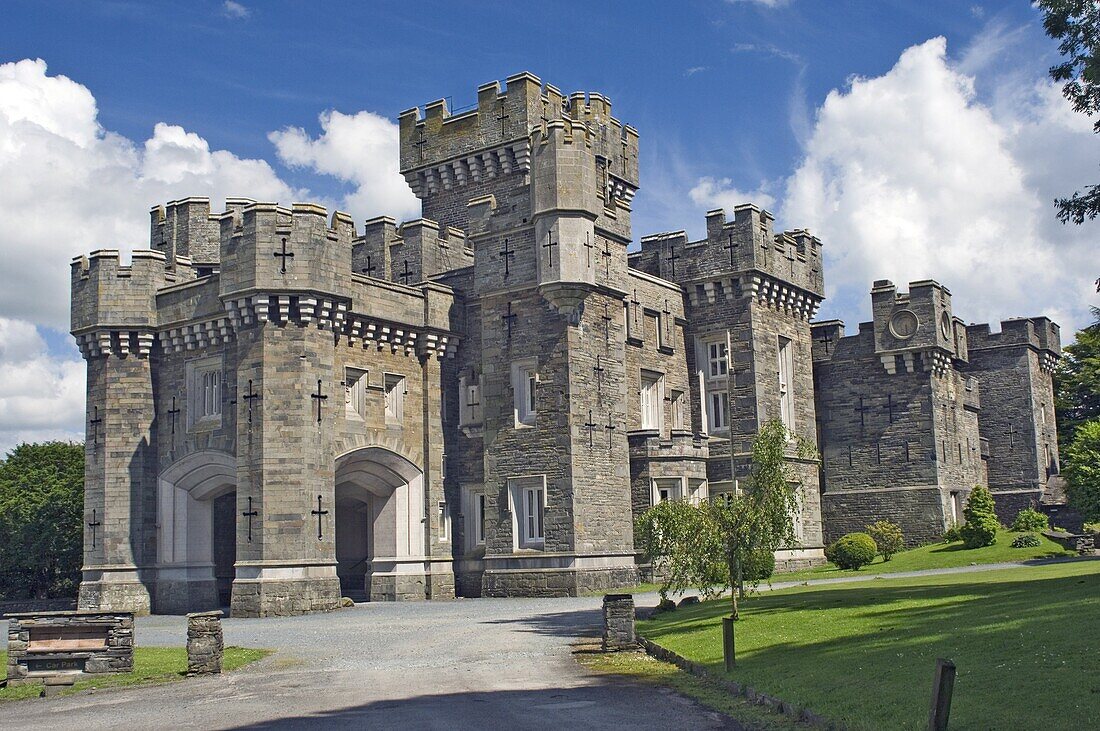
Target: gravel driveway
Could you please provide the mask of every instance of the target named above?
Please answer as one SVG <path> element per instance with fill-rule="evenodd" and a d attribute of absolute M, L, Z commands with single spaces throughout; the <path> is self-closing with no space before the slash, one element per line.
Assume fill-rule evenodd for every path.
<path fill-rule="evenodd" d="M 317 727 L 450 729 L 467 728 L 648 728 L 683 729 L 732 728 L 731 722 L 674 693 L 615 679 L 588 675 L 571 657 L 571 642 L 600 634 L 600 597 L 571 599 L 485 599 L 444 602 L 363 604 L 334 613 L 275 619 L 225 619 L 226 644 L 277 649 L 277 654 L 244 669 L 220 677 L 196 679 L 156 687 L 107 691 L 60 698 L 9 703 L 0 706 L 0 727 L 61 729 L 246 728 Z M 140 617 L 136 635 L 139 646 L 185 644 L 186 630 L 184 617 Z"/>

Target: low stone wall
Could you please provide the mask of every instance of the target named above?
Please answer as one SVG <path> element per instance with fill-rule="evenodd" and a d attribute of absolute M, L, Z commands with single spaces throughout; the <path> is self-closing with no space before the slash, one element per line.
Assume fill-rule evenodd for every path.
<path fill-rule="evenodd" d="M 133 671 L 134 625 L 133 612 L 74 611 L 13 614 L 8 617 L 8 657 L 7 676 L 9 685 L 17 685 L 61 674 L 96 673 L 123 673 Z"/>
<path fill-rule="evenodd" d="M 212 611 L 187 614 L 188 625 L 187 636 L 187 675 L 208 674 L 221 674 L 224 647 L 221 621 L 222 611 Z"/>
<path fill-rule="evenodd" d="M 753 686 L 749 686 L 717 676 L 707 670 L 703 665 L 690 661 L 676 653 L 661 646 L 638 634 L 637 641 L 648 654 L 657 659 L 674 664 L 684 671 L 696 676 L 701 677 L 724 688 L 734 695 L 745 697 L 749 701 L 768 708 L 773 711 L 814 728 L 825 729 L 832 731 L 845 731 L 847 726 L 826 719 L 807 708 L 795 705 L 773 696 L 757 691 Z"/>
<path fill-rule="evenodd" d="M 539 569 L 527 571 L 507 570 L 486 570 L 482 576 L 482 597 L 570 597 L 599 592 L 619 587 L 636 585 L 638 578 L 637 569 L 632 566 L 582 570 L 568 569 Z"/>
<path fill-rule="evenodd" d="M 77 598 L 70 598 L 5 600 L 0 602 L 0 616 L 5 616 L 9 614 L 43 612 L 50 612 L 73 611 L 77 609 Z"/>

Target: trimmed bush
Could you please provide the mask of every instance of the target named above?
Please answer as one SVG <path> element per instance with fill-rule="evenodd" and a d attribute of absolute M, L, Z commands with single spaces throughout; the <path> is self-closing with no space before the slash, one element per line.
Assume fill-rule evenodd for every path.
<path fill-rule="evenodd" d="M 771 551 L 763 550 L 757 550 L 750 554 L 742 564 L 742 579 L 746 582 L 756 582 L 766 580 L 770 578 L 774 572 L 775 568 L 775 556 Z"/>
<path fill-rule="evenodd" d="M 1016 516 L 1011 526 L 1011 530 L 1015 532 L 1040 532 L 1048 529 L 1048 520 L 1046 515 L 1030 507 L 1020 511 Z"/>
<path fill-rule="evenodd" d="M 960 528 L 958 525 L 954 525 L 944 532 L 943 541 L 946 543 L 962 541 L 962 538 Z"/>
<path fill-rule="evenodd" d="M 1041 541 L 1038 536 L 1034 533 L 1027 532 L 1015 537 L 1011 544 L 1011 548 L 1033 548 L 1041 546 Z"/>
<path fill-rule="evenodd" d="M 878 552 L 878 548 L 873 538 L 866 533 L 854 532 L 845 535 L 829 547 L 827 554 L 830 561 L 840 568 L 856 570 L 872 562 Z"/>
<path fill-rule="evenodd" d="M 993 497 L 988 488 L 979 484 L 971 491 L 964 510 L 965 522 L 959 531 L 966 548 L 978 548 L 995 544 L 997 531 L 1000 526 L 995 513 Z"/>
<path fill-rule="evenodd" d="M 881 520 L 866 526 L 866 531 L 874 540 L 878 548 L 878 552 L 883 556 L 884 561 L 889 561 L 893 555 L 904 548 L 904 537 L 901 527 L 895 523 L 885 520 Z"/>

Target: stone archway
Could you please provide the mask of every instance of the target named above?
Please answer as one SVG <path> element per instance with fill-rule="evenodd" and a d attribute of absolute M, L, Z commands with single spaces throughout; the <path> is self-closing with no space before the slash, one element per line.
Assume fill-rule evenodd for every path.
<path fill-rule="evenodd" d="M 157 583 L 153 610 L 159 613 L 180 613 L 213 609 L 219 606 L 219 577 L 223 593 L 232 580 L 231 572 L 226 565 L 235 555 L 236 533 L 236 514 L 235 497 L 237 474 L 235 457 L 222 452 L 202 451 L 187 455 L 160 474 L 157 486 L 158 513 L 157 524 Z M 221 566 L 221 577 L 216 576 L 215 565 Z"/>
<path fill-rule="evenodd" d="M 342 588 L 352 598 L 368 598 L 372 601 L 423 598 L 427 595 L 425 571 L 425 513 L 423 472 L 405 457 L 383 447 L 369 446 L 353 450 L 337 458 L 335 468 L 336 541 L 337 569 Z"/>

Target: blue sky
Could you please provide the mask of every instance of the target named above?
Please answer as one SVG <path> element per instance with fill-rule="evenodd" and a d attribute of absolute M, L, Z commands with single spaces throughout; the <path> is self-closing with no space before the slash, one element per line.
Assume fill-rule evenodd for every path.
<path fill-rule="evenodd" d="M 0 220 L 0 410 L 0 450 L 23 438 L 80 435 L 82 368 L 66 330 L 69 257 L 94 248 L 144 248 L 148 206 L 186 195 L 241 195 L 289 202 L 308 199 L 349 210 L 359 220 L 382 213 L 414 218 L 416 205 L 396 171 L 395 120 L 398 111 L 447 96 L 455 108 L 474 102 L 477 85 L 526 69 L 565 91 L 599 91 L 612 99 L 616 116 L 640 129 L 642 189 L 634 201 L 634 236 L 682 228 L 700 236 L 707 209 L 754 200 L 776 213 L 780 227 L 808 227 L 825 241 L 828 300 L 820 316 L 844 318 L 851 329 L 869 314 L 868 293 L 872 279 L 940 279 L 955 292 L 955 312 L 971 322 L 1047 313 L 1071 331 L 1087 322 L 1100 222 L 1067 228 L 1056 222 L 1050 201 L 1100 177 L 1100 141 L 1045 77 L 1057 46 L 1043 34 L 1038 13 L 1025 2 L 763 0 L 603 3 L 434 2 L 310 3 L 208 0 L 184 3 L 7 1 L 0 31 Z"/>

